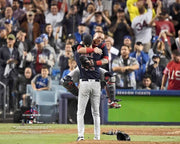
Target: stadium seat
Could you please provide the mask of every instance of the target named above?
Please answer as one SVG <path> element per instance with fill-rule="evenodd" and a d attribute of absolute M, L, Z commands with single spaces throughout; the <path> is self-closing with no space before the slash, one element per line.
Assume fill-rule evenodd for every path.
<path fill-rule="evenodd" d="M 52 85 L 59 85 L 59 81 L 57 80 L 52 80 Z"/>
<path fill-rule="evenodd" d="M 48 105 L 49 103 L 49 105 L 53 104 L 57 104 L 59 97 L 60 94 L 63 93 L 67 92 L 67 91 L 63 86 L 59 85 L 57 85 L 53 84 L 50 91 L 35 91 L 33 90 L 31 85 L 27 85 L 26 89 L 26 93 L 30 95 L 33 103 L 35 102 L 36 104 L 40 104 L 40 106 L 42 102 L 42 105 Z"/>
<path fill-rule="evenodd" d="M 55 95 L 55 91 L 36 91 L 33 93 L 34 97 L 34 101 L 36 105 L 53 105 L 57 104 L 57 101 Z"/>

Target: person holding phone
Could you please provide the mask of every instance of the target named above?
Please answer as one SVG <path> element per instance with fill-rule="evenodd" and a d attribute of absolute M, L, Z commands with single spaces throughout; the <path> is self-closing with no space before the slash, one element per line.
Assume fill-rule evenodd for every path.
<path fill-rule="evenodd" d="M 159 35 L 161 33 L 165 33 L 167 37 L 165 40 L 163 37 L 162 41 L 163 39 L 163 42 L 165 42 L 167 38 L 169 46 L 171 46 L 171 42 L 170 38 L 175 36 L 175 30 L 174 26 L 172 22 L 166 19 L 166 15 L 168 14 L 167 11 L 163 10 L 165 11 L 163 11 L 159 14 L 157 14 L 155 18 L 153 18 L 149 25 L 150 26 L 154 26 L 156 31 L 156 35 Z M 158 20 L 155 19 L 158 18 Z"/>
<path fill-rule="evenodd" d="M 125 13 L 124 10 L 119 9 L 116 14 L 117 18 L 114 20 L 113 20 L 111 25 L 109 29 L 109 32 L 113 34 L 114 43 L 114 47 L 120 50 L 122 45 L 123 45 L 124 36 L 128 35 L 132 35 L 132 30 L 127 21 L 125 17 Z"/>
<path fill-rule="evenodd" d="M 168 43 L 167 33 L 163 32 L 162 31 L 159 35 L 158 39 L 157 40 L 154 44 L 152 49 L 153 49 L 154 54 L 158 54 L 160 57 L 160 61 L 159 65 L 164 66 L 162 67 L 166 67 L 167 63 L 171 60 L 171 51 L 169 46 Z M 161 40 L 164 39 L 164 42 Z"/>
<path fill-rule="evenodd" d="M 151 75 L 151 79 L 153 83 L 155 83 L 160 89 L 162 80 L 163 72 L 165 67 L 160 65 L 160 55 L 156 54 L 154 54 L 152 58 L 153 62 L 153 64 L 149 65 L 146 72 L 150 75 Z"/>
<path fill-rule="evenodd" d="M 111 24 L 111 20 L 110 22 L 109 18 L 106 17 L 104 13 L 100 11 L 95 11 L 97 12 L 94 12 L 90 15 L 89 15 L 85 21 L 85 22 L 88 26 L 90 30 L 90 34 L 93 36 L 95 34 L 95 30 L 96 26 L 101 26 L 103 29 L 104 33 L 108 32 L 107 31 L 107 26 L 110 26 Z M 90 21 L 93 16 L 95 16 L 95 22 L 90 22 Z M 106 22 L 103 22 L 103 18 L 104 20 Z"/>

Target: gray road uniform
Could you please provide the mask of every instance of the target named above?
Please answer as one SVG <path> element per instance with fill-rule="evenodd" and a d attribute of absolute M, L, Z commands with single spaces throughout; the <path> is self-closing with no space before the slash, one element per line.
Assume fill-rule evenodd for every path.
<path fill-rule="evenodd" d="M 80 71 L 80 79 L 79 86 L 78 103 L 77 117 L 78 131 L 78 137 L 84 137 L 84 116 L 87 104 L 89 99 L 90 99 L 91 103 L 91 109 L 94 122 L 94 139 L 100 140 L 100 113 L 99 115 L 100 97 L 101 90 L 100 81 L 100 73 L 99 66 L 94 66 L 89 69 L 87 69 L 81 65 L 80 61 L 78 59 L 80 56 L 81 55 L 77 54 L 77 61 L 78 67 Z M 98 54 L 89 54 L 88 58 L 92 60 L 94 60 L 94 55 L 98 56 L 96 55 Z"/>

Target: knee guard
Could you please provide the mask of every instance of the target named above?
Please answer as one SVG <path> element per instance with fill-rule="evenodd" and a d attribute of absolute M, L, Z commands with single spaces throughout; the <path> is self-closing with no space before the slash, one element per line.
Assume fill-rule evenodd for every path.
<path fill-rule="evenodd" d="M 106 72 L 104 75 L 105 80 L 106 84 L 106 90 L 107 94 L 111 101 L 114 101 L 115 99 L 116 92 L 115 81 L 116 81 L 115 76 L 113 76 L 110 72 Z"/>
<path fill-rule="evenodd" d="M 77 87 L 70 76 L 65 76 L 67 77 L 63 78 L 63 86 L 71 93 L 75 96 L 78 96 L 78 88 Z"/>

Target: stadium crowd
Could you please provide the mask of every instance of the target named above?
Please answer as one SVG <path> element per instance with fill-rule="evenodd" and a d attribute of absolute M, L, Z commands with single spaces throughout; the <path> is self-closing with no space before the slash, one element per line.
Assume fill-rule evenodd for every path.
<path fill-rule="evenodd" d="M 25 91 L 25 86 L 31 83 L 31 80 L 35 81 L 34 77 L 42 82 L 38 82 L 39 90 L 43 90 L 43 84 L 47 89 L 47 81 L 53 80 L 56 74 L 59 80 L 65 76 L 77 66 L 75 61 L 72 47 L 76 44 L 81 43 L 83 36 L 90 33 L 93 36 L 95 32 L 102 32 L 105 36 L 104 40 L 109 54 L 109 64 L 101 66 L 111 72 L 116 76 L 116 87 L 120 89 L 156 89 L 180 90 L 180 0 L 90 0 L 0 0 L 0 81 L 9 86 L 10 108 L 14 108 L 15 102 L 18 106 L 19 101 L 26 98 Z M 42 69 L 47 70 L 48 66 L 48 72 L 51 77 L 46 76 L 47 78 L 45 82 L 41 81 L 42 77 L 37 77 L 42 74 Z M 59 66 L 60 76 L 53 68 Z M 3 104 L 1 93 L 0 107 L 1 109 Z M 34 89 L 38 90 L 38 88 L 33 85 Z"/>

